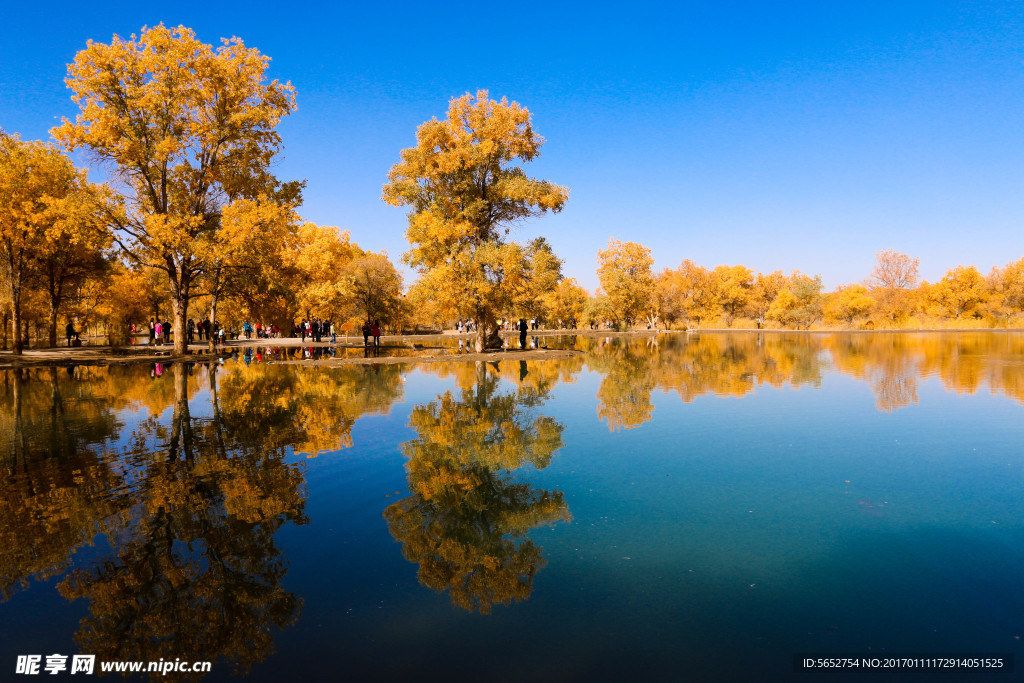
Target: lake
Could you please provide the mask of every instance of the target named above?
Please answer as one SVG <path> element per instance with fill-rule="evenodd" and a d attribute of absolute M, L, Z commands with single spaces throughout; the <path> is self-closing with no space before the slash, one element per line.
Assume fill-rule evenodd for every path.
<path fill-rule="evenodd" d="M 209 364 L 36 368 L 0 372 L 0 454 L 5 471 L 0 490 L 0 669 L 12 676 L 19 656 L 93 654 L 100 661 L 211 661 L 213 670 L 201 680 L 412 680 L 819 680 L 794 668 L 795 654 L 1020 654 L 1024 619 L 1024 332 L 786 334 L 752 333 L 561 338 L 550 344 L 584 352 L 562 360 L 326 367 L 276 362 L 286 356 L 268 349 Z M 920 670 L 860 680 L 927 680 Z M 977 674 L 977 680 L 1005 680 L 1005 672 Z"/>

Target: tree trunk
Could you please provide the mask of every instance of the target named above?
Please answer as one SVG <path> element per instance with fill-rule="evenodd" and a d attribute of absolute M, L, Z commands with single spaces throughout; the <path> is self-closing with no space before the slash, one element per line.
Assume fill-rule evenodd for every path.
<path fill-rule="evenodd" d="M 13 351 L 15 355 L 23 355 L 24 344 L 21 329 L 21 284 L 18 277 L 12 273 L 10 286 L 11 294 L 12 322 L 13 336 Z M 27 327 L 25 336 L 27 337 Z"/>
<path fill-rule="evenodd" d="M 48 321 L 48 348 L 54 348 L 57 346 L 57 322 L 58 312 L 56 306 L 51 296 L 50 303 Z"/>
<path fill-rule="evenodd" d="M 210 333 L 208 336 L 208 350 L 212 353 L 215 349 L 215 342 L 213 336 L 215 328 L 214 325 L 216 318 L 216 311 L 218 300 L 218 296 L 215 289 L 211 294 L 209 315 Z"/>
<path fill-rule="evenodd" d="M 184 362 L 175 362 L 172 367 L 175 398 L 172 413 L 172 426 L 169 453 L 171 462 L 178 459 L 180 454 L 186 462 L 191 461 L 193 453 L 192 429 L 188 399 L 188 368 Z"/>
<path fill-rule="evenodd" d="M 174 322 L 172 330 L 174 335 L 173 344 L 173 351 L 175 355 L 183 355 L 187 353 L 187 336 L 186 325 L 188 305 L 189 302 L 187 296 L 178 296 L 173 299 L 173 308 Z"/>
<path fill-rule="evenodd" d="M 57 346 L 57 323 L 58 313 L 62 297 L 62 287 L 58 281 L 51 262 L 49 269 L 47 293 L 49 301 L 49 311 L 48 348 L 54 348 Z"/>

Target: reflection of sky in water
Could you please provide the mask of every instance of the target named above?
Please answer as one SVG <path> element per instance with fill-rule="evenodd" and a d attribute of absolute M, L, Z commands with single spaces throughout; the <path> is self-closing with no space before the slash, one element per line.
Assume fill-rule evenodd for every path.
<path fill-rule="evenodd" d="M 199 516 L 247 538 L 284 513 L 260 500 L 288 500 L 274 489 L 291 466 L 300 468 L 304 524 L 274 522 L 269 545 L 284 562 L 279 588 L 304 600 L 295 623 L 269 627 L 275 651 L 252 669 L 255 680 L 274 680 L 293 670 L 319 680 L 342 670 L 354 677 L 403 678 L 429 671 L 456 671 L 456 678 L 591 677 L 788 680 L 794 652 L 1019 652 L 1024 629 L 1024 469 L 1024 334 L 960 335 L 697 335 L 638 340 L 576 338 L 584 356 L 561 361 L 329 368 L 226 363 L 217 375 L 218 423 L 208 373 L 200 367 L 176 387 L 173 367 L 156 380 L 145 370 L 78 369 L 75 379 L 59 374 L 65 416 L 70 431 L 84 429 L 71 413 L 94 404 L 117 418 L 78 444 L 73 457 L 43 447 L 53 423 L 47 370 L 23 372 L 22 423 L 37 445 L 8 459 L 11 503 L 23 507 L 39 500 L 18 484 L 27 476 L 38 493 L 54 479 L 67 491 L 33 514 L 50 516 L 58 538 L 75 483 L 61 467 L 106 463 L 129 503 L 121 532 L 111 518 L 92 521 L 94 545 L 70 546 L 54 576 L 34 575 L 0 607 L 3 620 L 20 626 L 3 647 L 5 655 L 78 651 L 72 639 L 94 602 L 63 599 L 54 589 L 74 567 L 94 567 L 118 555 L 108 541 L 143 533 L 132 525 L 155 521 L 153 487 L 183 390 L 196 436 L 194 462 L 174 477 L 212 506 Z M 453 605 L 453 590 L 417 573 L 432 563 L 413 547 L 419 538 L 441 555 L 460 546 L 495 558 L 503 531 L 522 561 L 524 542 L 539 548 L 525 594 L 485 616 Z M 558 446 L 545 466 L 484 467 L 474 452 L 500 462 L 502 439 L 526 438 L 547 421 L 557 424 Z M 486 485 L 521 497 L 561 495 L 570 518 L 534 524 L 479 487 Z M 446 530 L 439 538 L 403 535 L 381 515 L 395 504 L 412 505 L 413 489 L 430 491 L 417 505 Z M 0 387 L 3 443 L 13 445 L 11 372 Z M 179 556 L 222 542 L 216 533 L 198 532 L 192 544 L 173 542 Z M 217 422 L 231 444 L 221 455 L 211 451 Z M 25 541 L 25 527 L 4 529 L 7 546 Z M 485 431 L 471 435 L 473 401 Z M 211 680 L 225 679 L 231 666 L 221 661 Z M 283 448 L 282 466 L 260 464 Z M 470 564 L 469 579 L 482 577 L 480 566 Z"/>

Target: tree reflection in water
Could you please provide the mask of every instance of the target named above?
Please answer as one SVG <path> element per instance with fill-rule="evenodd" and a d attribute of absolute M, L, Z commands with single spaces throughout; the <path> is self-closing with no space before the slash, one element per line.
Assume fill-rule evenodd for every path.
<path fill-rule="evenodd" d="M 393 537 L 402 543 L 405 559 L 419 565 L 418 578 L 423 585 L 439 592 L 449 591 L 452 603 L 466 610 L 488 614 L 496 603 L 505 605 L 526 599 L 532 593 L 534 576 L 546 564 L 539 547 L 525 536 L 533 528 L 571 518 L 562 492 L 538 490 L 513 478 L 511 472 L 528 464 L 540 469 L 548 465 L 554 452 L 562 446 L 562 424 L 536 412 L 548 393 L 525 381 L 530 373 L 517 364 L 515 370 L 523 379 L 517 391 L 501 390 L 499 374 L 483 364 L 458 366 L 472 372 L 472 381 L 463 373 L 458 394 L 448 391 L 430 403 L 414 407 L 409 421 L 418 438 L 403 444 L 411 496 L 390 505 L 383 513 Z"/>
<path fill-rule="evenodd" d="M 295 622 L 302 600 L 281 586 L 288 565 L 274 544 L 274 534 L 285 522 L 306 523 L 303 475 L 298 467 L 284 462 L 284 448 L 266 448 L 263 441 L 248 439 L 250 416 L 218 401 L 215 364 L 208 367 L 214 419 L 193 420 L 188 399 L 189 365 L 173 365 L 174 402 L 170 426 L 151 416 L 132 433 L 132 461 L 147 460 L 124 503 L 131 508 L 130 522 L 112 530 L 113 556 L 68 574 L 57 587 L 67 599 L 85 598 L 91 613 L 83 619 L 75 640 L 83 650 L 105 660 L 170 660 L 189 652 L 202 653 L 206 660 L 224 659 L 243 672 L 273 652 L 273 632 Z"/>
<path fill-rule="evenodd" d="M 336 452 L 353 444 L 352 427 L 364 415 L 386 413 L 403 395 L 404 365 L 316 368 L 262 363 L 256 358 L 202 368 L 173 363 L 144 373 L 137 367 L 32 368 L 0 372 L 0 544 L 0 600 L 7 600 L 36 581 L 55 578 L 64 597 L 84 600 L 89 610 L 76 636 L 82 650 L 109 659 L 172 659 L 188 651 L 223 660 L 244 671 L 273 651 L 273 635 L 299 617 L 302 600 L 283 587 L 288 564 L 273 540 L 285 523 L 306 523 L 304 468 L 285 459 L 292 453 Z M 743 396 L 764 386 L 819 387 L 830 371 L 854 377 L 871 386 L 878 410 L 891 411 L 918 403 L 923 378 L 933 377 L 950 390 L 970 393 L 985 389 L 1024 401 L 1024 334 L 968 332 L 952 334 L 697 334 L 621 340 L 579 339 L 586 354 L 560 360 L 421 366 L 424 370 L 452 378 L 458 388 L 412 410 L 410 421 L 417 437 L 403 445 L 411 495 L 384 511 L 389 529 L 427 587 L 449 593 L 453 604 L 481 613 L 528 597 L 545 557 L 528 536 L 532 528 L 570 518 L 562 492 L 537 490 L 513 473 L 524 466 L 544 468 L 562 445 L 563 425 L 540 412 L 558 382 L 571 382 L 585 367 L 600 374 L 596 414 L 611 429 L 636 427 L 654 418 L 653 391 L 676 394 L 685 404 L 704 395 Z"/>

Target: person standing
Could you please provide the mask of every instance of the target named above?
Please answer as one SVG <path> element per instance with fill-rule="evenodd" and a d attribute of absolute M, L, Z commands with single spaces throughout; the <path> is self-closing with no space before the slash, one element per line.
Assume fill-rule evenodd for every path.
<path fill-rule="evenodd" d="M 362 332 L 364 339 L 364 347 L 367 347 L 369 344 L 369 338 L 371 331 L 371 325 L 369 320 L 365 320 L 362 328 Z"/>
<path fill-rule="evenodd" d="M 71 321 L 69 321 L 66 327 L 67 345 L 68 347 L 72 347 L 71 346 L 72 337 L 76 335 L 73 325 Z"/>
<path fill-rule="evenodd" d="M 170 343 L 171 329 L 171 324 L 165 320 L 163 324 L 164 341 L 167 345 Z"/>
<path fill-rule="evenodd" d="M 154 327 L 156 342 L 157 345 L 162 345 L 163 333 L 163 324 L 158 320 L 157 320 Z"/>
<path fill-rule="evenodd" d="M 525 318 L 520 318 L 519 322 L 520 342 L 521 349 L 525 350 L 526 346 L 527 334 L 529 329 L 528 324 Z"/>
<path fill-rule="evenodd" d="M 155 325 L 154 320 L 155 319 L 151 318 L 148 325 L 149 345 L 155 345 Z"/>
<path fill-rule="evenodd" d="M 379 320 L 375 320 L 371 329 L 374 341 L 374 347 L 379 349 L 380 345 L 380 339 L 381 333 Z"/>
<path fill-rule="evenodd" d="M 195 327 L 194 320 L 190 318 L 187 323 L 187 336 L 188 344 L 190 345 L 194 343 Z"/>

